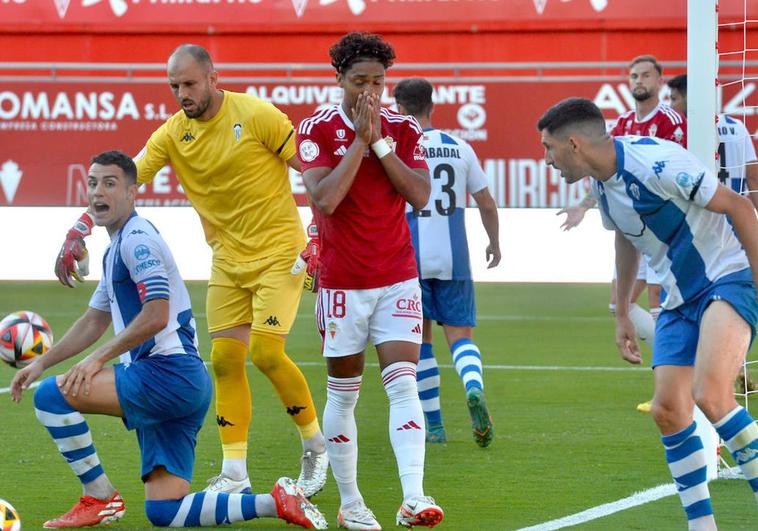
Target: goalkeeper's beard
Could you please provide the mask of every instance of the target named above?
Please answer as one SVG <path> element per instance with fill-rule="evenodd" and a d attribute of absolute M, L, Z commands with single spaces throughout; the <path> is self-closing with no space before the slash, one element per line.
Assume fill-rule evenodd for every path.
<path fill-rule="evenodd" d="M 200 102 L 196 102 L 188 100 L 195 104 L 195 110 L 191 111 L 187 110 L 182 104 L 182 109 L 187 117 L 193 119 L 197 118 L 201 116 L 206 112 L 210 105 L 211 100 L 210 96 L 209 96 Z"/>

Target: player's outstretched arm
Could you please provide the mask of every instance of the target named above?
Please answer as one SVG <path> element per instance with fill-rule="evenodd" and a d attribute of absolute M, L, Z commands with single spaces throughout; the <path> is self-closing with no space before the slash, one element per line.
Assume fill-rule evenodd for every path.
<path fill-rule="evenodd" d="M 30 384 L 39 378 L 45 370 L 65 360 L 77 355 L 92 345 L 104 334 L 111 322 L 111 314 L 93 308 L 89 309 L 78 319 L 59 341 L 54 344 L 49 351 L 42 356 L 38 356 L 31 364 L 19 370 L 16 374 L 11 384 L 11 398 L 16 402 L 20 401 L 22 392 L 28 388 Z"/>
<path fill-rule="evenodd" d="M 595 205 L 596 201 L 591 194 L 587 194 L 579 204 L 561 209 L 556 215 L 566 214 L 566 218 L 561 226 L 561 227 L 565 232 L 577 226 L 582 222 L 587 211 Z"/>
<path fill-rule="evenodd" d="M 715 193 L 706 206 L 707 210 L 728 215 L 732 221 L 732 225 L 739 240 L 743 247 L 751 267 L 754 282 L 758 287 L 758 222 L 752 202 L 745 197 L 736 193 L 726 186 L 719 185 Z"/>
<path fill-rule="evenodd" d="M 488 264 L 488 269 L 496 267 L 500 263 L 501 257 L 501 253 L 499 243 L 499 219 L 497 205 L 489 191 L 486 187 L 472 195 L 478 206 L 481 220 L 489 239 L 489 243 L 485 251 Z"/>
<path fill-rule="evenodd" d="M 617 270 L 616 293 L 617 297 L 616 314 L 616 344 L 623 359 L 633 364 L 641 364 L 642 358 L 636 338 L 636 331 L 634 325 L 629 317 L 629 312 L 632 292 L 636 277 L 639 260 L 639 253 L 631 243 L 620 231 L 615 230 L 615 239 L 616 265 Z"/>
<path fill-rule="evenodd" d="M 83 282 L 83 277 L 89 274 L 88 263 L 88 255 L 84 239 L 91 234 L 94 223 L 89 213 L 85 211 L 76 222 L 68 231 L 64 242 L 56 259 L 55 266 L 55 273 L 60 282 L 65 286 L 72 288 L 75 287 L 74 281 Z"/>

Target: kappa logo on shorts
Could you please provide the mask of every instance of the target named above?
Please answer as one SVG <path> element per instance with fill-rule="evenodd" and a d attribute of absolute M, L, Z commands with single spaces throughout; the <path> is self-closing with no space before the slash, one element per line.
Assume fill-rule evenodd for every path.
<path fill-rule="evenodd" d="M 217 424 L 222 427 L 231 426 L 236 425 L 232 423 L 227 420 L 222 416 L 217 415 L 216 418 Z"/>
<path fill-rule="evenodd" d="M 264 321 L 264 324 L 266 324 L 270 326 L 281 326 L 276 316 L 270 315 L 266 321 Z"/>
<path fill-rule="evenodd" d="M 294 406 L 288 407 L 287 406 L 286 411 L 289 415 L 294 416 L 307 408 L 304 406 L 292 405 Z"/>

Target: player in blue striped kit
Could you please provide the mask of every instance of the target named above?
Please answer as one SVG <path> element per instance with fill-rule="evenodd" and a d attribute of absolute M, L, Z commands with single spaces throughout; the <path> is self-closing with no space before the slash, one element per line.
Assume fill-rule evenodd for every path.
<path fill-rule="evenodd" d="M 208 410 L 212 392 L 210 377 L 198 353 L 195 326 L 189 295 L 168 247 L 152 224 L 134 212 L 137 168 L 129 156 L 112 150 L 93 157 L 87 180 L 89 205 L 96 225 L 105 226 L 112 240 L 103 259 L 103 275 L 91 299 L 87 310 L 51 350 L 17 373 L 11 384 L 12 399 L 19 402 L 23 391 L 47 369 L 82 352 L 97 341 L 112 322 L 115 335 L 61 375 L 43 380 L 34 395 L 36 414 L 81 482 L 84 494 L 68 513 L 44 523 L 45 528 L 76 528 L 107 523 L 121 518 L 125 511 L 124 501 L 106 476 L 82 413 L 95 413 L 121 417 L 127 429 L 135 429 L 141 453 L 141 476 L 145 486 L 145 512 L 152 525 L 173 527 L 206 526 L 264 517 L 278 517 L 305 527 L 326 527 L 322 514 L 304 498 L 292 479 L 281 478 L 270 494 L 190 493 L 196 438 Z M 121 354 L 121 363 L 105 368 L 105 363 Z"/>
<path fill-rule="evenodd" d="M 651 413 L 660 431 L 668 463 L 688 519 L 689 530 L 716 530 L 706 475 L 706 457 L 691 414 L 696 403 L 725 442 L 758 500 L 758 426 L 745 408 L 735 401 L 732 386 L 756 331 L 758 308 L 755 286 L 758 269 L 758 223 L 751 202 L 725 186 L 691 154 L 677 144 L 657 138 L 632 136 L 612 138 L 606 133 L 603 115 L 590 100 L 570 97 L 549 109 L 538 122 L 547 163 L 560 170 L 568 184 L 591 175 L 593 192 L 599 203 L 604 226 L 615 231 L 617 283 L 616 343 L 624 360 L 637 364 L 642 361 L 627 307 L 641 251 L 649 258 L 650 265 L 662 279 L 662 311 L 657 321 L 653 353 L 655 392 Z"/>
<path fill-rule="evenodd" d="M 474 293 L 465 224 L 466 194 L 471 194 L 478 205 L 483 225 L 490 240 L 485 253 L 489 269 L 500 263 L 499 232 L 497 207 L 487 187 L 487 179 L 471 146 L 463 140 L 433 128 L 431 122 L 433 86 L 426 79 L 411 78 L 400 81 L 393 91 L 400 113 L 413 115 L 425 130 L 422 140 L 432 180 L 432 191 L 427 205 L 419 211 L 407 206 L 407 217 L 415 250 L 422 291 L 423 319 L 423 337 L 417 375 L 417 384 L 427 424 L 427 442 L 445 443 L 448 439 L 442 420 L 439 397 L 440 382 L 438 365 L 432 349 L 432 321 L 442 325 L 452 356 L 454 365 L 465 386 L 467 403 L 471 417 L 474 439 L 479 446 L 488 447 L 494 436 L 492 421 L 484 399 L 481 354 L 473 339 L 472 329 L 476 324 Z"/>

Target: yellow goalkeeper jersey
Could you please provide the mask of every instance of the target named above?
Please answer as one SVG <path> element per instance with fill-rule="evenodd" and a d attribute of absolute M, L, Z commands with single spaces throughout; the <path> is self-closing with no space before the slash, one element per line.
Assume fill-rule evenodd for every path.
<path fill-rule="evenodd" d="M 171 164 L 187 196 L 200 216 L 206 239 L 217 258 L 246 261 L 261 258 L 289 249 L 302 247 L 306 241 L 291 189 L 286 161 L 295 155 L 294 129 L 288 117 L 270 103 L 245 94 L 225 91 L 221 109 L 211 120 L 203 121 L 187 118 L 182 110 L 177 112 L 152 134 L 146 145 L 136 159 L 139 184 L 150 182 L 163 166 Z"/>

